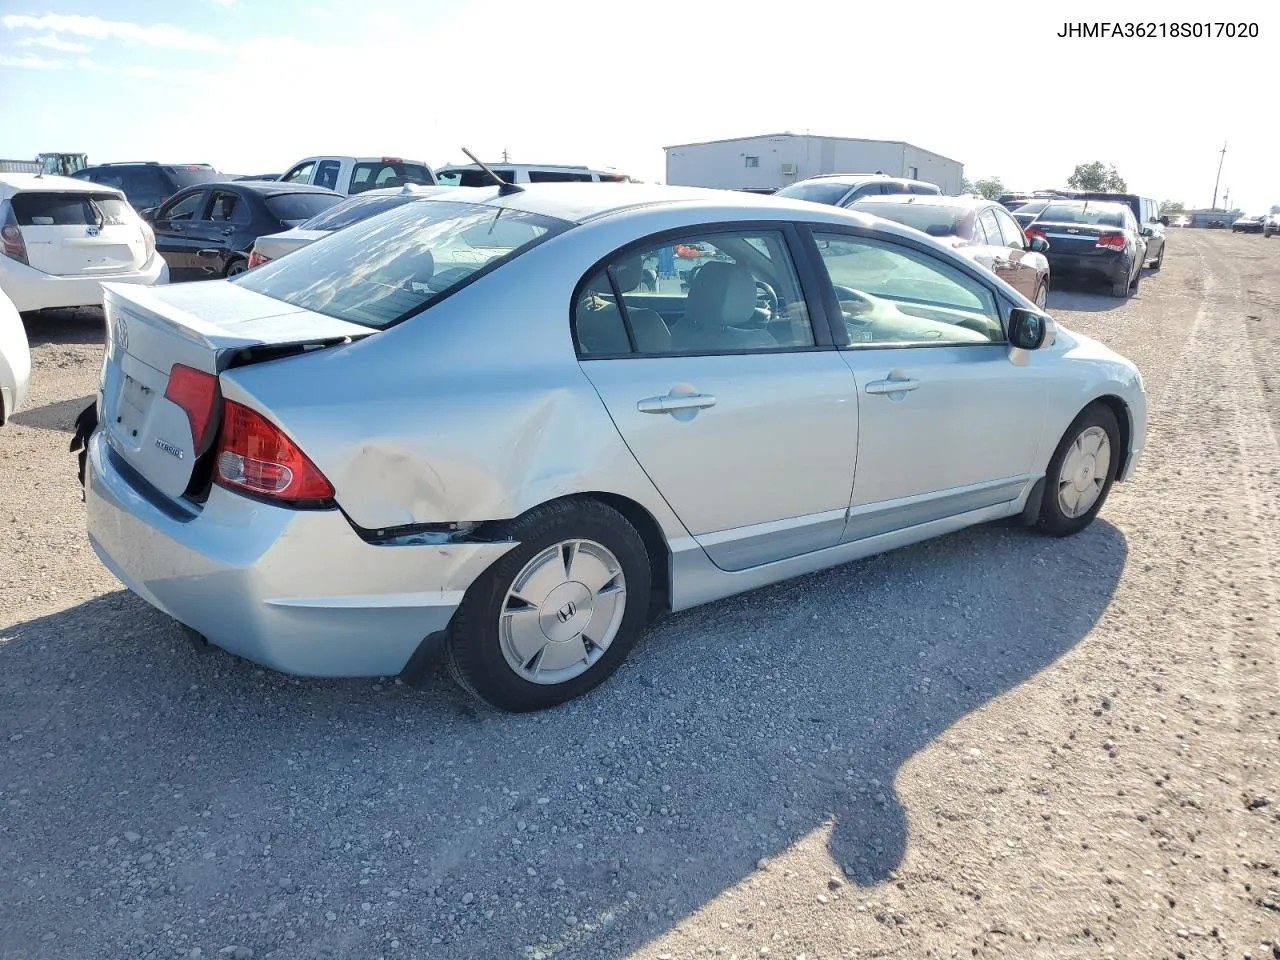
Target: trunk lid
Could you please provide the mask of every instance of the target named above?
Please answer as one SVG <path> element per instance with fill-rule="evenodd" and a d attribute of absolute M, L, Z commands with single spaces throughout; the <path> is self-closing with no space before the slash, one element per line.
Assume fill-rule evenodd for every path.
<path fill-rule="evenodd" d="M 309 230 L 295 228 L 284 232 L 260 236 L 255 240 L 254 247 L 261 255 L 270 259 L 276 259 L 328 235 L 329 231 Z"/>
<path fill-rule="evenodd" d="M 215 377 L 228 367 L 277 357 L 290 348 L 330 345 L 376 333 L 373 329 L 297 308 L 224 281 L 156 287 L 103 283 L 106 325 L 106 348 L 100 384 L 101 424 L 111 449 L 160 492 L 176 500 L 188 492 L 200 458 L 212 448 L 221 416 L 221 397 L 215 393 L 203 445 L 197 450 L 188 413 L 165 395 L 173 365 L 182 364 Z"/>
<path fill-rule="evenodd" d="M 15 194 L 8 201 L 24 241 L 29 265 L 36 270 L 55 276 L 109 275 L 136 271 L 146 264 L 148 257 L 145 228 L 123 199 L 103 193 L 63 191 L 28 191 Z"/>
<path fill-rule="evenodd" d="M 1038 220 L 1032 224 L 1031 228 L 1043 233 L 1050 244 L 1050 253 L 1086 254 L 1099 253 L 1113 253 L 1117 251 L 1104 251 L 1097 247 L 1098 238 L 1104 234 L 1115 235 L 1124 233 L 1119 227 L 1088 224 L 1073 222 L 1058 222 Z"/>

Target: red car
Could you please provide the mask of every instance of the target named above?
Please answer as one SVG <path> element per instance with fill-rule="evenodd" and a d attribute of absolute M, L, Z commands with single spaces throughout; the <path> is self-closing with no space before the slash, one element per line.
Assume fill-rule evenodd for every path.
<path fill-rule="evenodd" d="M 913 227 L 955 248 L 1001 278 L 1043 310 L 1050 284 L 1050 268 L 1045 253 L 1050 247 L 1043 237 L 1028 238 L 1008 210 L 996 201 L 968 197 L 898 195 L 868 196 L 855 202 L 849 209 Z"/>

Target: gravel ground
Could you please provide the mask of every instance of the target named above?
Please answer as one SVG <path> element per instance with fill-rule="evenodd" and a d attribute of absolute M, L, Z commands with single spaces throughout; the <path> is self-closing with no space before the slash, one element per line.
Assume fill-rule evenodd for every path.
<path fill-rule="evenodd" d="M 0 431 L 0 517 L 5 563 L 0 590 L 0 957 L 26 958 L 383 958 L 985 957 L 1280 958 L 1280 788 L 1276 598 L 1280 398 L 1272 372 L 1280 349 L 1280 242 L 1207 231 L 1171 231 L 1166 267 L 1125 304 L 1083 291 L 1054 292 L 1049 305 L 1065 323 L 1109 343 L 1141 364 L 1152 400 L 1150 445 L 1136 479 L 1116 488 L 1099 521 L 1079 537 L 1055 542 L 1012 527 L 981 528 L 678 615 L 651 632 L 613 681 L 578 703 L 539 716 L 507 717 L 472 709 L 437 669 L 419 691 L 393 683 L 305 681 L 266 672 L 221 652 L 197 654 L 165 618 L 119 587 L 88 548 L 69 437 L 72 419 L 95 389 L 102 321 L 91 312 L 31 321 L 35 374 L 28 410 Z"/>

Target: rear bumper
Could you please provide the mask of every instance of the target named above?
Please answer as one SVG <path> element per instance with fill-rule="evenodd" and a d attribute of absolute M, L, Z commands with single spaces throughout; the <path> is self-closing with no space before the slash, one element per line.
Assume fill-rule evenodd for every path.
<path fill-rule="evenodd" d="M 1052 275 L 1070 277 L 1090 277 L 1113 282 L 1128 278 L 1131 260 L 1123 256 L 1086 254 L 1062 254 L 1048 256 Z"/>
<path fill-rule="evenodd" d="M 37 310 L 101 305 L 103 301 L 102 283 L 129 283 L 147 285 L 168 282 L 169 272 L 165 260 L 157 252 L 143 269 L 135 272 L 93 276 L 57 276 L 45 273 L 7 258 L 0 257 L 0 287 L 13 301 L 18 310 L 23 312 Z"/>
<path fill-rule="evenodd" d="M 202 512 L 194 517 L 165 504 L 122 469 L 99 431 L 90 440 L 86 474 L 87 532 L 95 552 L 118 579 L 139 596 L 223 649 L 284 673 L 309 676 L 388 676 L 400 674 L 425 636 L 446 627 L 471 581 L 515 545 L 511 543 L 468 543 L 373 546 L 359 539 L 339 510 L 301 511 L 274 507 L 214 487 Z"/>

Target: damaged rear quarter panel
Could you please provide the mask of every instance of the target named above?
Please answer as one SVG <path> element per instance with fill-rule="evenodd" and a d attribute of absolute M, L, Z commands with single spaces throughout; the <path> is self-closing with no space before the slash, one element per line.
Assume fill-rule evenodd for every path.
<path fill-rule="evenodd" d="M 595 246 L 577 256 L 563 246 L 580 227 L 535 248 L 410 320 L 360 341 L 307 355 L 235 369 L 224 375 L 224 396 L 260 409 L 284 428 L 335 486 L 338 505 L 362 528 L 385 529 L 411 524 L 497 520 L 515 517 L 546 501 L 576 493 L 597 491 L 623 495 L 645 506 L 672 540 L 688 535 L 635 460 L 578 363 L 569 328 L 569 305 L 576 282 L 598 256 Z"/>

